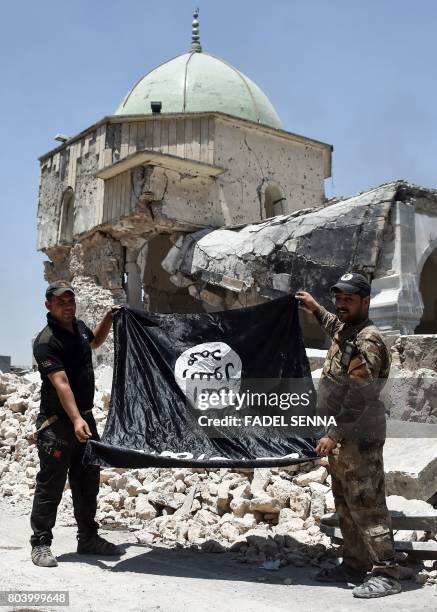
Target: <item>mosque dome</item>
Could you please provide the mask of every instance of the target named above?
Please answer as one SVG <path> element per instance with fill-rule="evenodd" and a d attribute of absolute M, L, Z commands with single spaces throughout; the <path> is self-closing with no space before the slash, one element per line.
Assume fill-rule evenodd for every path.
<path fill-rule="evenodd" d="M 162 64 L 141 78 L 128 93 L 115 112 L 114 115 L 152 115 L 151 101 L 162 102 L 162 114 L 175 113 L 220 112 L 276 128 L 283 128 L 280 119 L 270 101 L 264 93 L 253 81 L 227 62 L 213 55 L 203 52 L 199 42 L 197 13 L 194 13 L 193 38 L 190 52 L 178 56 Z"/>

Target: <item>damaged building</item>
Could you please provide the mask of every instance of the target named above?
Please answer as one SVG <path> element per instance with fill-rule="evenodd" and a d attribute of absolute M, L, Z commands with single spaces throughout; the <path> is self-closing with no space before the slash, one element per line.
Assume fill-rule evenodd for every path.
<path fill-rule="evenodd" d="M 107 116 L 42 156 L 38 214 L 38 248 L 50 258 L 45 265 L 45 280 L 69 279 L 76 287 L 79 314 L 93 325 L 113 303 L 127 303 L 132 307 L 161 312 L 199 312 L 235 308 L 254 304 L 304 288 L 326 304 L 329 285 L 348 269 L 363 272 L 372 280 L 371 316 L 384 332 L 407 334 L 436 332 L 437 289 L 432 280 L 437 272 L 437 192 L 397 181 L 345 200 L 326 200 L 324 182 L 331 174 L 332 145 L 286 131 L 272 105 L 260 88 L 232 65 L 202 50 L 196 13 L 190 51 L 162 64 L 137 81 L 112 116 Z M 314 322 L 303 311 L 302 320 L 307 346 L 323 347 L 326 340 Z M 111 357 L 101 351 L 96 360 L 106 362 Z"/>

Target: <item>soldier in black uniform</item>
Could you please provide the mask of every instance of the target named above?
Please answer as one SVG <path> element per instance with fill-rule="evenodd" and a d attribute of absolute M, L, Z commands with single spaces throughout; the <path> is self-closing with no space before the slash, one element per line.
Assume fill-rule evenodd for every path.
<path fill-rule="evenodd" d="M 334 416 L 337 425 L 330 427 L 315 449 L 320 455 L 328 455 L 335 504 L 344 543 L 342 564 L 330 570 L 322 570 L 316 578 L 321 581 L 330 582 L 346 581 L 362 583 L 353 590 L 353 596 L 361 598 L 373 598 L 397 593 L 401 590 L 398 565 L 396 561 L 390 517 L 386 504 L 383 450 L 386 430 L 384 405 L 379 399 L 379 394 L 389 374 L 390 356 L 378 329 L 368 317 L 370 298 L 370 285 L 364 275 L 346 272 L 332 288 L 337 316 L 328 312 L 306 291 L 297 292 L 296 297 L 314 316 L 332 340 L 323 368 L 318 390 L 318 412 L 327 416 Z"/>
<path fill-rule="evenodd" d="M 106 339 L 112 324 L 112 311 L 107 312 L 93 333 L 83 322 L 75 318 L 76 307 L 74 290 L 68 282 L 58 281 L 49 285 L 46 291 L 47 325 L 36 337 L 33 350 L 42 380 L 40 412 L 36 422 L 36 435 L 40 466 L 37 476 L 31 518 L 32 535 L 30 540 L 33 564 L 43 567 L 57 567 L 57 561 L 50 550 L 57 511 L 68 474 L 78 532 L 77 553 L 88 554 L 119 555 L 123 550 L 97 535 L 99 525 L 95 521 L 100 473 L 99 466 L 90 465 L 85 468 L 81 463 L 87 439 L 99 439 L 92 411 L 94 394 L 94 375 L 91 350 L 99 347 Z"/>

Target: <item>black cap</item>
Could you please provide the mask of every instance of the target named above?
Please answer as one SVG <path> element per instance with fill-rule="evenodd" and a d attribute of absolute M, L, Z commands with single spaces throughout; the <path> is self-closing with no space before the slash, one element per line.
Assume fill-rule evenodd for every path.
<path fill-rule="evenodd" d="M 55 281 L 48 286 L 45 294 L 46 298 L 53 296 L 59 296 L 68 291 L 75 295 L 74 289 L 69 282 L 65 281 Z"/>
<path fill-rule="evenodd" d="M 367 279 L 363 275 L 358 273 L 350 272 L 342 275 L 336 284 L 331 287 L 332 292 L 339 291 L 345 293 L 351 294 L 358 293 L 364 296 L 370 295 L 371 290 L 371 286 Z"/>

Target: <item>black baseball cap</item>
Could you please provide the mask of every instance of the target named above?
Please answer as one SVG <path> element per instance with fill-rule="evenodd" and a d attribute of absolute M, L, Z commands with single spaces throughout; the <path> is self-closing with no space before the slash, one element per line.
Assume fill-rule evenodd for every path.
<path fill-rule="evenodd" d="M 370 295 L 371 290 L 371 286 L 367 279 L 361 274 L 352 272 L 349 272 L 342 275 L 336 284 L 331 287 L 331 291 L 334 292 L 338 291 L 349 294 L 353 294 L 358 293 L 361 295 L 366 296 Z"/>
<path fill-rule="evenodd" d="M 74 289 L 71 284 L 66 281 L 55 281 L 48 286 L 45 294 L 46 298 L 54 296 L 59 296 L 68 291 L 75 295 Z"/>

